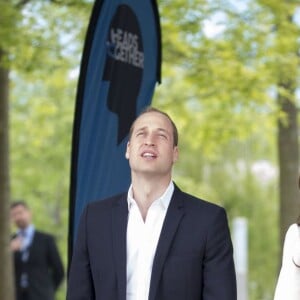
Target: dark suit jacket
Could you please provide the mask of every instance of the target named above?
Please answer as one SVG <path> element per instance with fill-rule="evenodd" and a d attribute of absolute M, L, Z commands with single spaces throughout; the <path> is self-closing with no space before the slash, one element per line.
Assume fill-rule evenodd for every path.
<path fill-rule="evenodd" d="M 37 231 L 35 231 L 32 242 L 29 248 L 29 257 L 27 262 L 22 262 L 21 256 L 21 252 L 18 251 L 14 253 L 15 281 L 17 300 L 21 300 L 21 292 L 20 281 L 21 274 L 24 270 L 28 275 L 29 288 L 28 288 L 29 300 L 54 300 L 54 295 L 55 291 L 64 278 L 64 268 L 57 248 L 54 239 L 51 235 Z"/>
<path fill-rule="evenodd" d="M 149 295 L 149 300 L 236 300 L 236 282 L 233 258 L 233 251 L 226 214 L 223 208 L 211 203 L 201 200 L 182 192 L 176 186 L 168 209 L 159 239 L 153 264 Z M 67 295 L 67 300 L 126 300 L 126 234 L 128 213 L 127 198 L 127 193 L 107 199 L 89 204 L 82 214 L 70 268 Z"/>

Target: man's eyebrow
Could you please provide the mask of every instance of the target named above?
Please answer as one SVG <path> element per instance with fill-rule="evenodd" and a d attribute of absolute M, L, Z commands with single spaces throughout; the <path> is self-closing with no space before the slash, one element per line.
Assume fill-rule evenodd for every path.
<path fill-rule="evenodd" d="M 159 128 L 161 127 L 157 128 L 156 127 L 155 131 L 160 132 L 167 133 L 165 134 L 171 135 L 171 134 L 167 129 L 163 128 Z M 136 128 L 134 131 L 135 133 L 149 129 L 148 128 L 148 126 L 142 126 L 144 127 Z"/>
<path fill-rule="evenodd" d="M 145 130 L 147 127 L 148 126 L 142 126 L 144 127 L 136 128 L 135 132 L 136 130 L 136 132 Z"/>
<path fill-rule="evenodd" d="M 157 128 L 157 131 L 162 131 L 168 133 L 170 132 L 166 129 L 162 128 Z"/>
<path fill-rule="evenodd" d="M 158 128 L 157 131 L 159 133 L 163 133 L 168 136 L 172 136 L 172 134 L 169 130 L 162 128 Z"/>

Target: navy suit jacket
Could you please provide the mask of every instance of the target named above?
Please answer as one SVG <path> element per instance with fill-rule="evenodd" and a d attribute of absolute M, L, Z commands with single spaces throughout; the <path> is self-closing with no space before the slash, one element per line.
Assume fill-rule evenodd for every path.
<path fill-rule="evenodd" d="M 35 230 L 33 239 L 29 248 L 29 256 L 27 261 L 23 262 L 21 258 L 21 252 L 19 251 L 14 252 L 14 265 L 15 275 L 16 297 L 18 299 L 23 299 L 21 295 L 21 276 L 22 272 L 27 272 L 29 284 L 28 291 L 30 300 L 54 300 L 55 291 L 63 280 L 64 274 L 64 267 L 55 243 L 54 237 L 52 235 Z"/>
<path fill-rule="evenodd" d="M 149 300 L 236 300 L 236 283 L 232 244 L 225 210 L 217 205 L 201 200 L 181 191 L 176 186 L 165 218 L 154 258 L 149 295 Z M 128 214 L 127 193 L 89 204 L 82 214 L 70 267 L 67 294 L 67 300 L 126 300 L 126 235 Z"/>

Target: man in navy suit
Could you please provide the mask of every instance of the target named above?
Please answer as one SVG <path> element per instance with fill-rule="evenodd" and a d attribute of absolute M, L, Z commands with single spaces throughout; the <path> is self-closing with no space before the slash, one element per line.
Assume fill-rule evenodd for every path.
<path fill-rule="evenodd" d="M 172 167 L 178 158 L 178 135 L 176 126 L 167 114 L 154 108 L 147 108 L 135 121 L 130 130 L 126 153 L 131 169 L 131 185 L 127 193 L 89 204 L 85 209 L 81 217 L 76 241 L 70 267 L 67 294 L 67 300 L 209 300 L 236 300 L 236 280 L 233 259 L 233 251 L 226 213 L 224 209 L 216 205 L 197 198 L 181 191 L 172 180 Z"/>
<path fill-rule="evenodd" d="M 36 230 L 34 226 L 31 222 L 31 212 L 25 201 L 16 201 L 11 204 L 10 215 L 18 230 L 13 236 L 11 240 L 10 246 L 13 253 L 14 262 L 16 295 L 16 300 L 54 300 L 55 292 L 58 287 L 61 283 L 64 277 L 64 268 L 59 253 L 52 235 Z"/>

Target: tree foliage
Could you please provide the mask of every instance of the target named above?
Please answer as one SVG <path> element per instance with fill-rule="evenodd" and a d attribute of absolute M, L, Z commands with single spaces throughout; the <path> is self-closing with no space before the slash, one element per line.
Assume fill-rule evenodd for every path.
<path fill-rule="evenodd" d="M 68 210 L 68 191 L 70 152 L 70 145 L 73 111 L 76 88 L 76 78 L 73 74 L 78 68 L 83 41 L 91 7 L 90 1 L 20 1 L 0 1 L 0 17 L 1 21 L 0 36 L 1 67 L 6 73 L 10 73 L 11 98 L 9 111 L 11 118 L 10 134 L 11 140 L 10 150 L 11 154 L 10 167 L 11 171 L 1 176 L 1 182 L 6 184 L 11 181 L 11 197 L 2 191 L 1 206 L 7 209 L 1 209 L 1 237 L 3 241 L 0 248 L 8 251 L 8 201 L 12 199 L 21 198 L 26 200 L 32 208 L 36 226 L 54 233 L 57 238 L 65 263 L 66 259 L 67 226 Z M 2 268 L 1 278 L 3 299 L 13 299 L 12 292 L 7 288 L 9 282 L 12 286 L 10 264 L 5 264 L 8 268 Z M 3 107 L 7 100 L 1 94 L 1 113 L 8 113 Z M 9 260 L 8 252 L 1 256 L 1 261 Z M 58 298 L 64 299 L 64 287 L 62 287 Z M 5 141 L 1 136 L 1 154 Z M 3 87 L 6 91 L 9 87 L 8 80 Z M 5 159 L 8 165 L 7 155 L 0 156 Z M 1 171 L 6 170 L 2 164 Z"/>
<path fill-rule="evenodd" d="M 163 83 L 157 90 L 154 101 L 158 105 L 168 110 L 179 122 L 182 149 L 181 160 L 176 167 L 175 177 L 185 186 L 199 195 L 226 206 L 230 219 L 239 215 L 246 216 L 249 220 L 250 251 L 249 256 L 249 283 L 250 299 L 271 299 L 278 270 L 282 240 L 288 225 L 294 222 L 299 210 L 297 186 L 298 168 L 298 127 L 295 112 L 297 108 L 296 90 L 299 83 L 299 18 L 299 3 L 294 1 L 190 1 L 188 3 L 179 1 L 160 1 L 162 27 L 168 33 L 164 35 Z M 264 170 L 256 171 L 257 166 L 268 167 L 269 179 L 264 177 Z M 278 221 L 281 220 L 281 244 L 279 240 Z M 278 141 L 288 134 L 289 138 L 286 143 Z M 285 130 L 279 133 L 278 124 Z M 265 261 L 261 269 L 260 261 Z M 290 109 L 285 109 L 288 102 Z M 280 178 L 280 185 L 275 181 Z M 282 84 L 286 82 L 294 85 Z"/>

